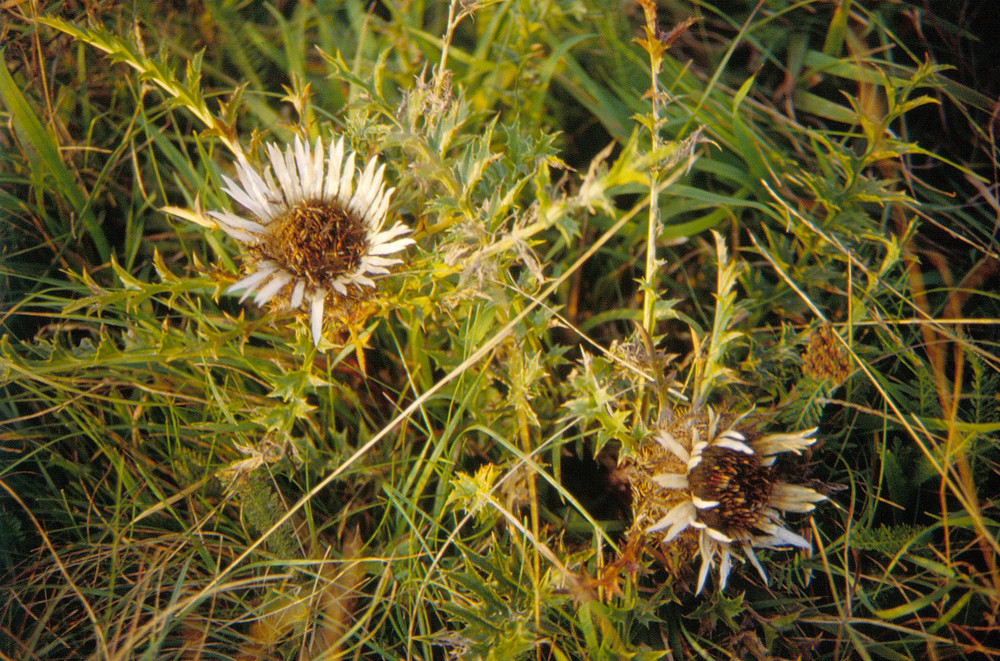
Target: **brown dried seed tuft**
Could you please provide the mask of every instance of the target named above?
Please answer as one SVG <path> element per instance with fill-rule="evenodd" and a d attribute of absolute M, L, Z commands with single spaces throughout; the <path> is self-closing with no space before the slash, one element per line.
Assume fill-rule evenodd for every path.
<path fill-rule="evenodd" d="M 703 452 L 702 462 L 691 471 L 689 478 L 693 494 L 702 500 L 718 501 L 718 506 L 700 512 L 700 519 L 712 528 L 724 532 L 750 528 L 757 523 L 760 512 L 765 508 L 770 499 L 774 482 L 771 469 L 762 466 L 757 454 L 750 455 L 724 448 L 712 447 Z"/>
<path fill-rule="evenodd" d="M 802 354 L 803 366 L 803 375 L 821 381 L 829 381 L 835 386 L 844 382 L 850 374 L 850 365 L 849 358 L 832 327 L 828 326 L 821 326 L 810 335 L 808 349 Z"/>

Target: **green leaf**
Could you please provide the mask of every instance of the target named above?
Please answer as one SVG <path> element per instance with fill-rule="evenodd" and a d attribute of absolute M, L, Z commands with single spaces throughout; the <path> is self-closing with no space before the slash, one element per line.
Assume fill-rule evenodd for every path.
<path fill-rule="evenodd" d="M 857 120 L 857 113 L 852 110 L 811 93 L 798 88 L 793 95 L 793 102 L 797 110 L 815 115 L 819 117 L 847 124 L 854 124 Z"/>

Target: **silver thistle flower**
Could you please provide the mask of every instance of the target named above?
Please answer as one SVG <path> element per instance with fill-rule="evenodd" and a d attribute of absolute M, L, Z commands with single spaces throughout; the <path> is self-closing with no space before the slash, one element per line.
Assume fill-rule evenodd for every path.
<path fill-rule="evenodd" d="M 241 302 L 253 294 L 255 304 L 262 306 L 282 295 L 290 307 L 310 309 L 312 338 L 319 344 L 326 306 L 352 300 L 363 288 L 376 286 L 371 276 L 389 274 L 388 267 L 403 261 L 389 256 L 399 252 L 414 241 L 404 236 L 412 230 L 400 221 L 384 230 L 392 188 L 387 189 L 383 180 L 384 166 L 373 156 L 359 175 L 353 151 L 345 156 L 343 137 L 330 143 L 328 156 L 319 138 L 312 147 L 298 138 L 282 152 L 277 144 L 266 144 L 269 161 L 260 174 L 241 155 L 236 164 L 239 183 L 223 175 L 226 193 L 250 212 L 250 218 L 224 211 L 209 212 L 222 230 L 248 247 L 251 273 L 228 288 L 228 293 L 243 291 Z"/>
<path fill-rule="evenodd" d="M 754 548 L 782 549 L 811 547 L 806 539 L 785 527 L 783 516 L 789 512 L 809 512 L 826 497 L 812 489 L 777 479 L 773 469 L 777 454 L 784 452 L 799 454 L 814 443 L 816 428 L 790 433 L 761 435 L 736 428 L 742 417 L 724 420 L 709 408 L 707 413 L 683 415 L 655 435 L 655 445 L 646 449 L 630 470 L 636 495 L 637 524 L 645 534 L 662 534 L 663 543 L 670 543 L 688 530 L 696 534 L 698 553 L 702 560 L 696 591 L 701 593 L 709 572 L 717 560 L 719 564 L 719 590 L 724 589 L 735 557 L 739 560 L 738 547 L 766 582 L 767 574 L 754 553 Z"/>

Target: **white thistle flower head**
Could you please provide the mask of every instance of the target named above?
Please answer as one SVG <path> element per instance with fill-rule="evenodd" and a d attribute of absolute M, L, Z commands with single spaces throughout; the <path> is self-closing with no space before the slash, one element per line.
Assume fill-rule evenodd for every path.
<path fill-rule="evenodd" d="M 767 575 L 752 549 L 812 548 L 807 540 L 784 526 L 784 513 L 808 513 L 827 498 L 810 488 L 788 483 L 777 477 L 774 467 L 777 455 L 785 451 L 799 454 L 815 442 L 815 428 L 796 432 L 765 435 L 737 426 L 745 416 L 723 418 L 710 409 L 706 412 L 679 415 L 641 448 L 637 457 L 628 459 L 627 473 L 632 483 L 636 531 L 643 535 L 656 534 L 666 544 L 681 540 L 697 542 L 696 551 L 702 561 L 697 584 L 698 594 L 703 589 L 708 573 L 719 559 L 719 590 L 724 589 L 734 559 L 748 559 L 766 582 Z"/>
<path fill-rule="evenodd" d="M 372 276 L 389 274 L 388 267 L 403 261 L 392 256 L 414 242 L 406 236 L 411 229 L 400 221 L 384 230 L 392 188 L 386 188 L 383 178 L 384 167 L 374 156 L 360 172 L 355 166 L 355 153 L 345 154 L 343 137 L 330 142 L 328 155 L 320 138 L 312 146 L 298 138 L 282 152 L 277 144 L 265 144 L 270 162 L 258 173 L 241 154 L 236 164 L 239 183 L 223 174 L 226 193 L 250 213 L 244 216 L 224 211 L 209 212 L 222 230 L 248 247 L 250 273 L 229 288 L 228 293 L 243 291 L 241 302 L 253 294 L 254 303 L 262 306 L 274 300 L 310 311 L 312 338 L 317 345 L 321 336 L 325 310 L 361 297 L 364 289 L 376 287 Z"/>

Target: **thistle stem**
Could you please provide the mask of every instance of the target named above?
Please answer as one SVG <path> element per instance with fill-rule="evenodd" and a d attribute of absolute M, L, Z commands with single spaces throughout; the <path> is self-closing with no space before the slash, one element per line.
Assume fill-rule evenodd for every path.
<path fill-rule="evenodd" d="M 649 219 L 647 228 L 643 302 L 643 328 L 652 339 L 655 329 L 655 305 L 656 299 L 654 281 L 657 268 L 656 251 L 656 241 L 660 228 L 660 218 L 658 202 L 658 182 L 660 175 L 659 167 L 656 163 L 656 155 L 660 152 L 661 143 L 659 132 L 659 74 L 662 67 L 662 47 L 657 39 L 656 10 L 655 3 L 641 2 L 644 11 L 646 37 L 642 42 L 649 55 L 651 83 L 650 91 L 651 103 L 649 128 L 651 136 L 651 151 L 652 155 L 649 180 L 650 191 L 649 208 Z"/>

